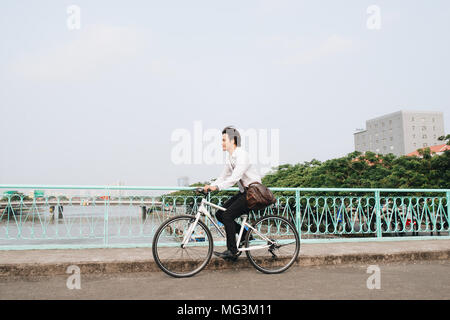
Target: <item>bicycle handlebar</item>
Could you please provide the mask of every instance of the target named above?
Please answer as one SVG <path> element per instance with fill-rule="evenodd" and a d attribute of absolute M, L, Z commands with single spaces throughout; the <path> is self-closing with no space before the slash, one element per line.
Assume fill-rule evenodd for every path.
<path fill-rule="evenodd" d="M 204 191 L 204 188 L 202 187 L 201 187 L 194 189 L 195 194 L 196 193 L 200 193 L 206 196 L 208 193 Z"/>
<path fill-rule="evenodd" d="M 197 193 L 203 194 L 205 196 L 209 195 L 208 194 L 208 192 L 204 192 L 204 188 L 202 187 L 194 189 L 194 192 Z M 209 202 L 207 202 L 207 206 L 208 205 L 219 210 L 226 211 L 226 209 L 224 208 Z"/>

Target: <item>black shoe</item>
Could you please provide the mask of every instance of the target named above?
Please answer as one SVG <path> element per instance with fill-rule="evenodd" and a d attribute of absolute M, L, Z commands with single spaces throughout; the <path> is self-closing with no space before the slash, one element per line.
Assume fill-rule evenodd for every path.
<path fill-rule="evenodd" d="M 226 260 L 236 261 L 238 257 L 237 253 L 232 253 L 231 251 L 227 250 L 223 252 L 222 253 L 214 251 L 214 255 L 215 255 Z"/>

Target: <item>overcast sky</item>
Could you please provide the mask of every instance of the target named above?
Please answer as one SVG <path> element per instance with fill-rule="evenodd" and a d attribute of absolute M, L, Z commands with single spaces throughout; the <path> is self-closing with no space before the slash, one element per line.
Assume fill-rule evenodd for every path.
<path fill-rule="evenodd" d="M 354 150 L 353 134 L 356 128 L 365 128 L 365 120 L 400 110 L 424 110 L 443 111 L 446 133 L 450 130 L 450 1 L 373 1 L 357 0 L 301 1 L 297 0 L 157 1 L 45 1 L 3 0 L 0 4 L 0 184 L 112 185 L 120 180 L 127 185 L 144 186 L 175 186 L 179 176 L 188 176 L 190 183 L 216 178 L 222 168 L 221 163 L 175 163 L 173 156 L 176 133 L 189 132 L 194 146 L 196 131 L 220 130 L 229 124 L 245 130 L 278 134 L 277 157 L 281 164 L 309 161 L 314 158 L 322 161 L 345 155 Z M 74 11 L 67 11 L 71 4 L 81 9 L 78 30 Z M 368 9 L 373 4 L 379 9 L 379 20 L 376 11 Z"/>

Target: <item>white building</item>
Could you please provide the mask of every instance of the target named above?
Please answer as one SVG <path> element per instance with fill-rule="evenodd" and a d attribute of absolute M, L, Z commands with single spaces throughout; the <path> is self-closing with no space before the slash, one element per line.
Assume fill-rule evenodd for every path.
<path fill-rule="evenodd" d="M 181 177 L 180 176 L 177 180 L 177 185 L 181 187 L 189 186 L 189 177 L 185 176 Z"/>
<path fill-rule="evenodd" d="M 366 121 L 366 129 L 354 133 L 355 150 L 362 152 L 369 151 L 382 154 L 392 153 L 397 156 L 405 155 L 421 148 L 442 144 L 442 142 L 437 139 L 441 136 L 445 135 L 443 116 L 443 112 L 421 111 L 408 111 L 402 110 L 397 112 L 371 119 Z"/>

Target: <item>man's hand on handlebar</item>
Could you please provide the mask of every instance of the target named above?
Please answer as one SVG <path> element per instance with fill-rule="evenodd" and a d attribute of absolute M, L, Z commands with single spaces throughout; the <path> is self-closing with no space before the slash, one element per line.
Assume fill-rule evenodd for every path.
<path fill-rule="evenodd" d="M 217 191 L 218 189 L 218 187 L 217 186 L 205 185 L 203 188 L 204 192 L 207 193 L 209 191 Z"/>

